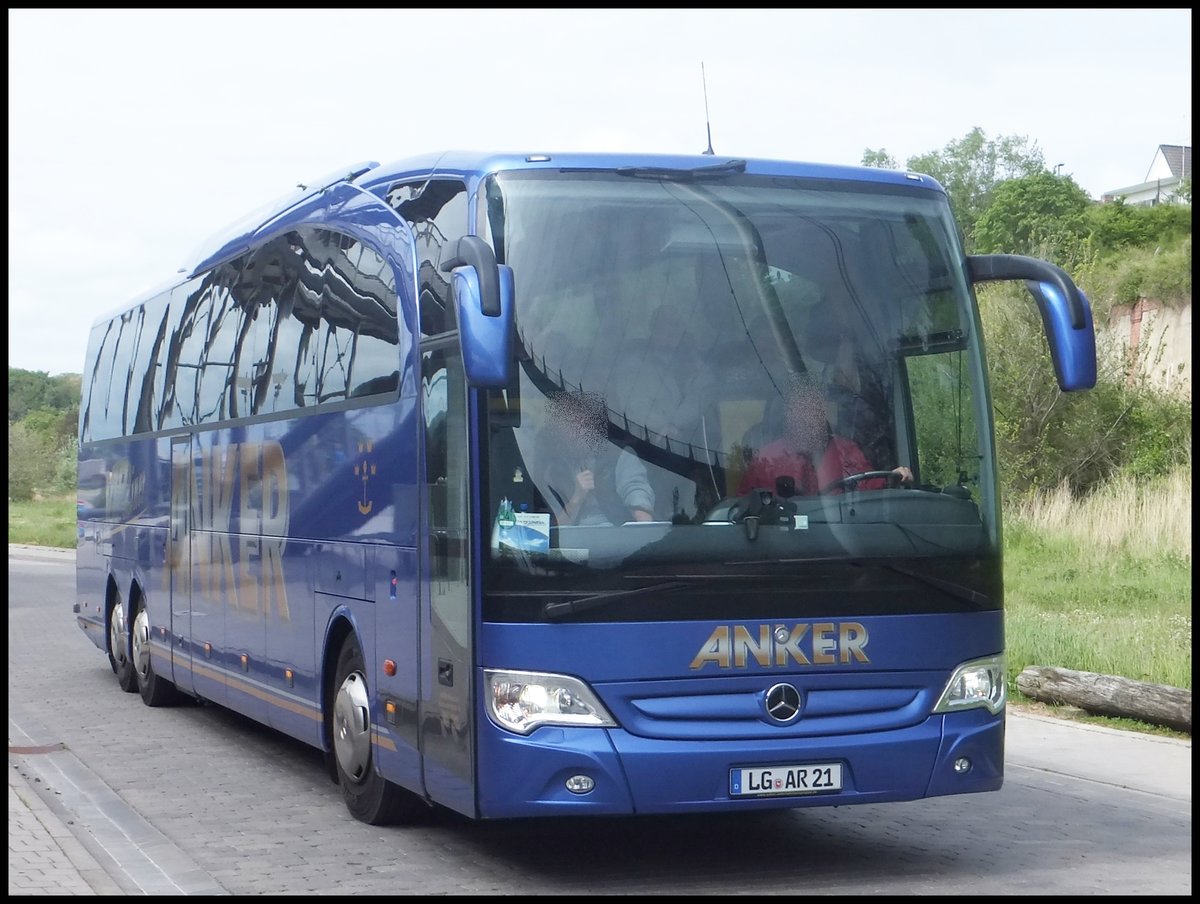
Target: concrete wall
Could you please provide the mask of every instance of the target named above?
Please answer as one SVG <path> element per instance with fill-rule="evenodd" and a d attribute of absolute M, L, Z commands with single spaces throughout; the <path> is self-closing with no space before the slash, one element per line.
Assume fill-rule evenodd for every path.
<path fill-rule="evenodd" d="M 1190 400 L 1191 396 L 1192 348 L 1191 307 L 1190 298 L 1183 304 L 1164 305 L 1156 299 L 1143 298 L 1133 305 L 1118 306 L 1113 308 L 1106 324 L 1097 324 L 1098 354 L 1124 355 L 1126 361 L 1135 361 L 1139 372 L 1147 376 L 1153 384 L 1166 391 L 1177 393 Z"/>

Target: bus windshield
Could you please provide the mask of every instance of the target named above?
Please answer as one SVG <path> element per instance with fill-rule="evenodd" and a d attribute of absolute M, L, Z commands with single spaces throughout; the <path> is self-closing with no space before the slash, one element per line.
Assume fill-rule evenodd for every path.
<path fill-rule="evenodd" d="M 510 385 L 484 395 L 480 434 L 485 461 L 484 617 L 501 620 L 809 616 L 813 614 L 972 611 L 1001 607 L 994 464 L 978 316 L 946 197 L 927 186 L 752 176 L 731 172 L 681 179 L 659 170 L 503 172 L 488 178 L 481 193 L 481 228 L 514 276 L 517 367 Z"/>

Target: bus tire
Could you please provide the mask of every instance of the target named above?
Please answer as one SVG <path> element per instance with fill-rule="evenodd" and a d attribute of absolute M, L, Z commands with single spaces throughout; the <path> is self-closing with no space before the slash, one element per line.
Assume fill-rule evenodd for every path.
<path fill-rule="evenodd" d="M 147 706 L 156 707 L 174 704 L 180 700 L 181 694 L 172 682 L 156 674 L 152 666 L 149 631 L 149 618 L 143 601 L 139 600 L 137 604 L 132 633 L 132 659 L 136 680 L 136 685 L 142 699 Z"/>
<path fill-rule="evenodd" d="M 125 611 L 122 597 L 119 590 L 114 590 L 112 605 L 109 612 L 109 661 L 120 688 L 125 692 L 132 693 L 138 690 L 138 686 L 130 650 L 129 636 L 126 627 Z"/>
<path fill-rule="evenodd" d="M 344 640 L 337 659 L 329 717 L 329 729 L 337 774 L 347 808 L 356 819 L 371 825 L 383 825 L 414 821 L 430 808 L 421 799 L 380 776 L 375 767 L 372 740 L 371 698 L 362 654 L 352 634 Z"/>

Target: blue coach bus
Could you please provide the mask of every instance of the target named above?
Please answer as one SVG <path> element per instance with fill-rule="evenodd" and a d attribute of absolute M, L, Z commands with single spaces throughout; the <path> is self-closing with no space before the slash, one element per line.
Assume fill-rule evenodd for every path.
<path fill-rule="evenodd" d="M 987 280 L 1022 280 L 1040 311 L 1060 388 L 1072 392 L 1095 384 L 1094 339 L 1089 302 L 1060 268 L 1025 256 L 966 256 L 943 188 L 916 173 L 698 155 L 444 154 L 349 168 L 301 188 L 209 242 L 171 283 L 94 323 L 84 368 L 79 450 L 91 504 L 79 518 L 76 612 L 79 626 L 108 657 L 120 687 L 154 706 L 195 699 L 229 708 L 321 750 L 353 816 L 371 824 L 414 820 L 438 806 L 475 818 L 742 811 L 898 801 L 999 789 L 1003 779 L 1006 692 L 1000 510 L 988 381 L 974 285 Z M 844 451 L 794 454 L 795 469 L 770 477 L 758 465 L 790 437 L 789 389 L 799 377 L 821 388 L 822 439 Z"/>

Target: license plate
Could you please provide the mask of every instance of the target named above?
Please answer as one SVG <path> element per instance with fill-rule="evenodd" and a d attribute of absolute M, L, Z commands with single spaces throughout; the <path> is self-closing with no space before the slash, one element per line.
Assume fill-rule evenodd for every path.
<path fill-rule="evenodd" d="M 842 787 L 842 767 L 840 763 L 814 764 L 734 768 L 730 770 L 730 796 L 798 795 L 840 791 Z"/>

